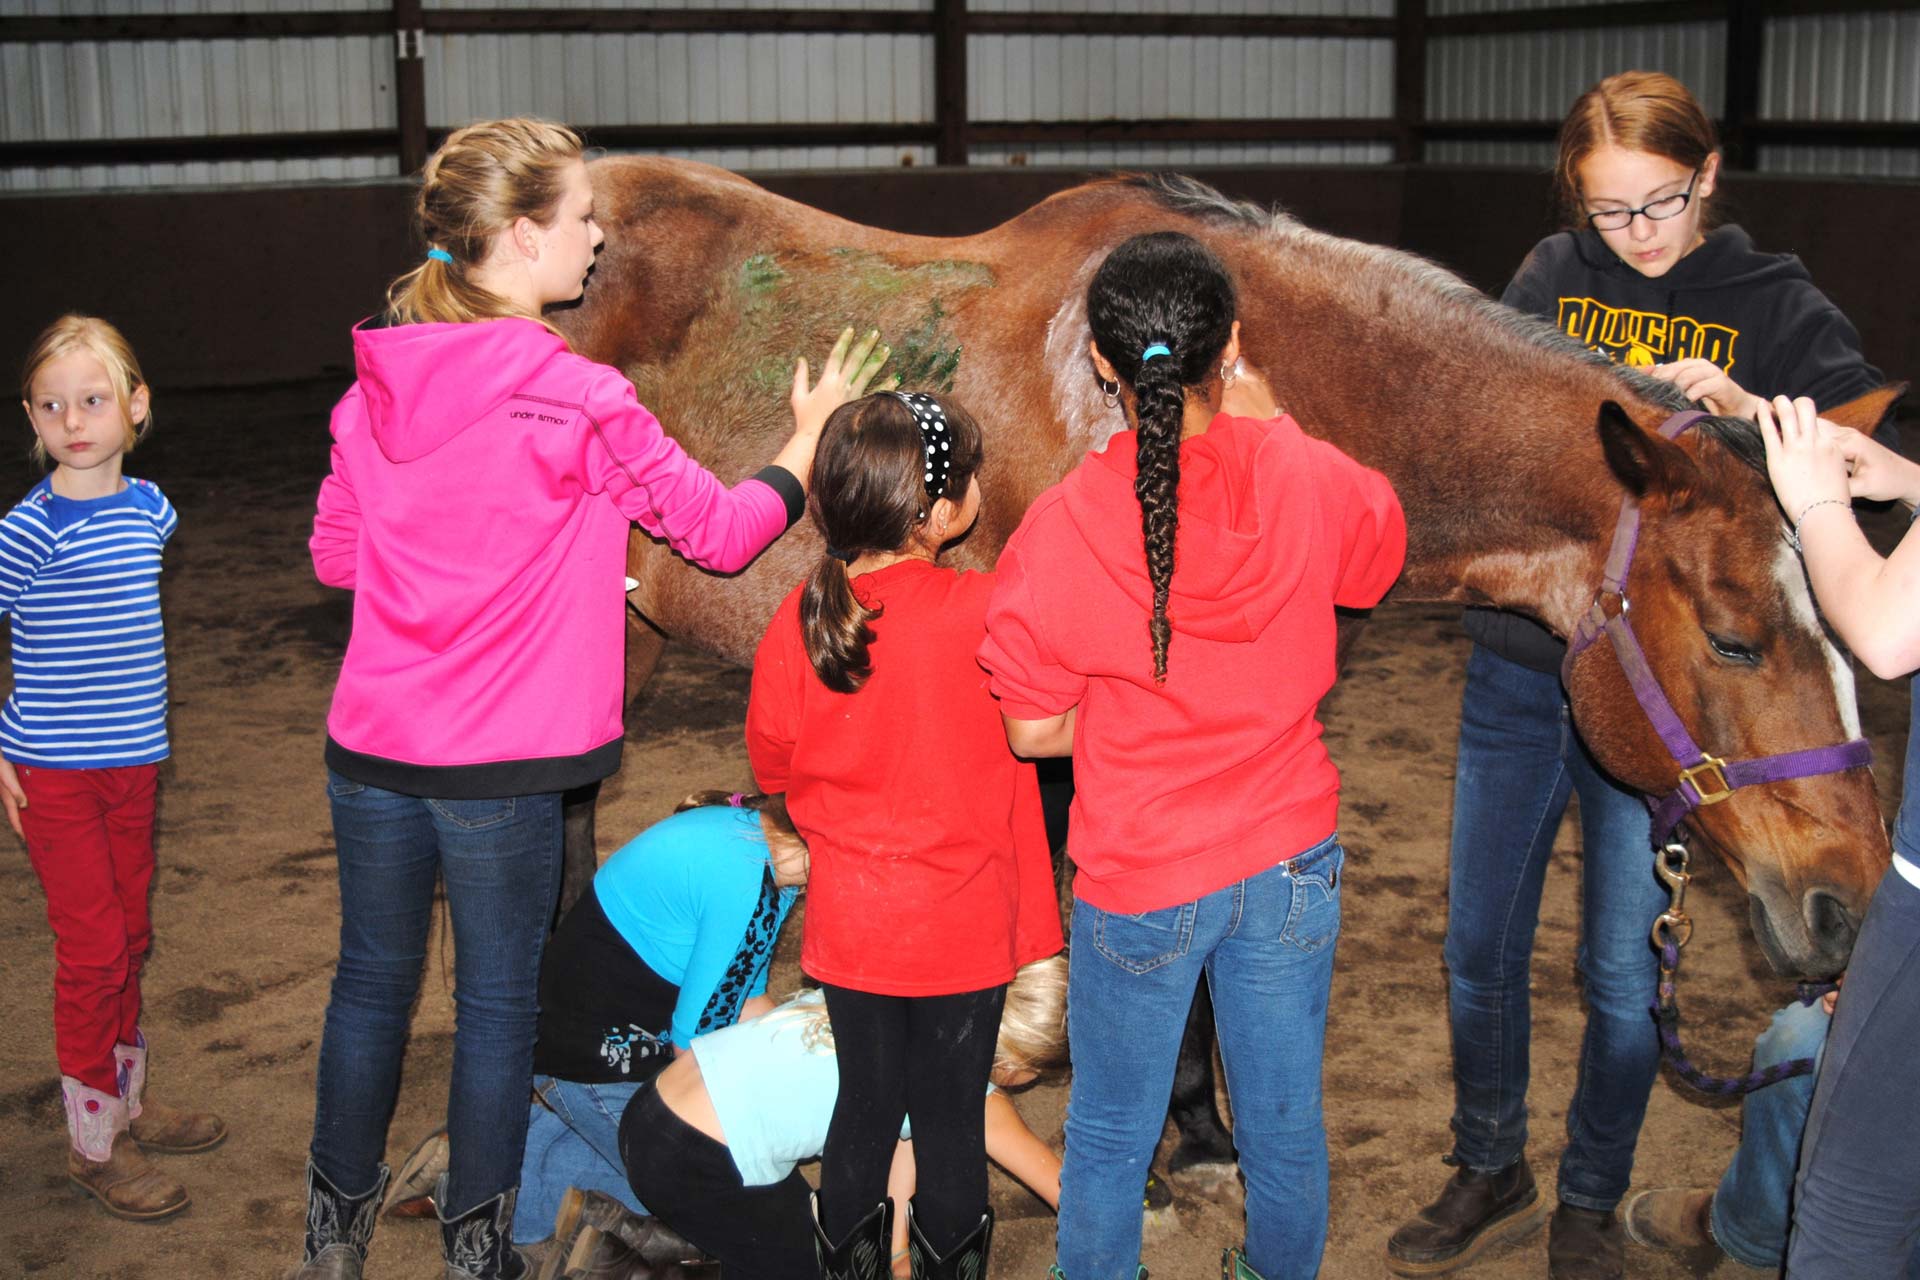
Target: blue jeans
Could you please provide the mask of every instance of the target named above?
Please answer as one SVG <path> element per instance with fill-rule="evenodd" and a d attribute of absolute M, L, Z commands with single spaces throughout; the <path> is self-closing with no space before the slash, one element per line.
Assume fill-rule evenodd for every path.
<path fill-rule="evenodd" d="M 1542 890 L 1553 844 L 1571 793 L 1578 793 L 1582 832 L 1582 927 L 1578 961 L 1589 1006 L 1576 1087 L 1567 1118 L 1568 1143 L 1559 1168 L 1558 1199 L 1574 1206 L 1610 1212 L 1629 1186 L 1635 1146 L 1659 1063 L 1658 1035 L 1649 1011 L 1657 990 L 1657 959 L 1648 932 L 1668 899 L 1653 870 L 1648 810 L 1637 794 L 1619 787 L 1598 769 L 1577 737 L 1558 677 L 1523 667 L 1476 644 L 1469 661 L 1458 743 L 1446 942 L 1455 1091 L 1454 1154 L 1470 1170 L 1497 1172 L 1522 1157 L 1526 1143 L 1530 1034 L 1530 969 Z"/>
<path fill-rule="evenodd" d="M 540 1100 L 531 1105 L 512 1236 L 516 1244 L 529 1244 L 551 1236 L 561 1200 L 569 1187 L 604 1192 L 637 1213 L 645 1213 L 631 1190 L 619 1146 L 620 1122 L 628 1102 L 647 1081 L 592 1084 L 541 1076 L 534 1081 Z"/>
<path fill-rule="evenodd" d="M 1786 1271 L 1791 1280 L 1881 1280 L 1910 1273 L 1920 1241 L 1920 1107 L 1915 1106 L 1915 1048 L 1920 1045 L 1920 891 L 1890 868 L 1875 894 L 1860 931 L 1832 1022 L 1801 1150 Z"/>
<path fill-rule="evenodd" d="M 540 956 L 553 915 L 560 876 L 562 828 L 559 793 L 480 800 L 424 799 L 387 791 L 330 772 L 328 785 L 338 857 L 341 900 L 340 952 L 320 1050 L 312 1160 L 334 1186 L 353 1196 L 374 1185 L 398 1089 L 401 1063 L 425 957 L 437 877 L 444 882 L 454 942 L 456 1027 L 447 1117 L 450 1151 L 446 1213 L 463 1213 L 517 1185 L 528 1116 Z"/>
<path fill-rule="evenodd" d="M 1136 915 L 1111 914 L 1075 900 L 1067 1013 L 1073 1069 L 1068 1107 L 1057 1244 L 1058 1263 L 1068 1280 L 1134 1280 L 1140 1256 L 1143 1183 L 1165 1122 L 1175 1065 L 1189 1009 L 1203 969 L 1209 983 L 1234 1119 L 1234 1137 L 1246 1186 L 1247 1261 L 1267 1280 L 1307 1280 L 1317 1273 L 1328 1229 L 1328 1155 L 1321 1103 L 1324 1031 L 1340 917 L 1341 846 L 1333 836 L 1285 863 L 1190 902 Z"/>
<path fill-rule="evenodd" d="M 1741 1138 L 1734 1156 L 1715 1191 L 1711 1211 L 1713 1236 L 1722 1251 L 1749 1267 L 1777 1271 L 1784 1259 L 1789 1226 L 1792 1186 L 1803 1132 L 1814 1090 L 1814 1074 L 1789 1079 L 1749 1093 L 1742 1104 Z M 1819 1002 L 1810 1005 L 1791 1004 L 1777 1011 L 1754 1045 L 1753 1070 L 1758 1071 L 1787 1060 L 1822 1056 L 1830 1019 Z"/>

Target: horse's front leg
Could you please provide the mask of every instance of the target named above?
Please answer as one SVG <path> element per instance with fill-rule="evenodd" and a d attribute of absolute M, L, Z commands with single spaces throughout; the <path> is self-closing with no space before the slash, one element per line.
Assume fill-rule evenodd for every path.
<path fill-rule="evenodd" d="M 1234 1145 L 1217 1107 L 1213 1064 L 1214 1012 L 1207 982 L 1199 983 L 1190 1009 L 1175 1072 L 1170 1109 L 1179 1139 L 1167 1165 L 1170 1175 L 1203 1165 L 1232 1164 L 1235 1159 Z"/>

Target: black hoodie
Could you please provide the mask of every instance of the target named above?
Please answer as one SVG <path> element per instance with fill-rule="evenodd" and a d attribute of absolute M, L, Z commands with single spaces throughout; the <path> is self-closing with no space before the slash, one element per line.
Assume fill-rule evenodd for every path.
<path fill-rule="evenodd" d="M 1537 244 L 1502 294 L 1503 303 L 1549 321 L 1588 346 L 1624 364 L 1642 367 L 1696 357 L 1711 359 L 1747 391 L 1761 395 L 1811 396 L 1823 410 L 1841 404 L 1883 384 L 1885 378 L 1861 355 L 1859 334 L 1845 316 L 1814 284 L 1796 255 L 1757 253 L 1744 229 L 1731 224 L 1717 228 L 1662 276 L 1650 279 L 1623 262 L 1591 229 L 1556 233 Z M 1511 660 L 1540 671 L 1558 671 L 1565 646 L 1532 620 L 1503 611 L 1476 609 L 1468 611 L 1467 630 L 1480 643 Z"/>

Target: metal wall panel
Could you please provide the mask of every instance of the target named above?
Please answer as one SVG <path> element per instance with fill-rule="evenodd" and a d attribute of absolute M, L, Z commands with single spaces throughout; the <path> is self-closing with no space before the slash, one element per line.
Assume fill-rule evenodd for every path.
<path fill-rule="evenodd" d="M 1115 143 L 978 147 L 970 150 L 970 161 L 979 166 L 1032 164 L 1036 166 L 1075 167 L 1097 170 L 1121 168 L 1172 168 L 1184 166 L 1382 164 L 1392 161 L 1392 147 L 1386 143 L 1234 143 L 1214 144 L 1158 143 L 1145 144 Z"/>
<path fill-rule="evenodd" d="M 933 48 L 925 35 L 446 35 L 427 40 L 428 123 L 442 128 L 484 117 L 528 111 L 586 126 L 725 123 L 925 123 L 933 118 Z M 0 45 L 0 140 L 31 141 L 385 128 L 394 120 L 392 44 L 384 37 Z M 1393 56 L 1391 40 L 985 36 L 969 38 L 969 116 L 978 121 L 1167 118 L 1385 118 L 1392 112 Z M 1556 120 L 1577 93 L 1603 75 L 1632 66 L 1671 71 L 1718 113 L 1725 94 L 1725 24 L 1717 22 L 1435 39 L 1429 43 L 1427 117 L 1437 120 Z M 1920 13 L 1909 11 L 1769 20 L 1760 109 L 1766 119 L 1911 122 L 1920 130 Z M 0 169 L 0 189 L 352 179 L 392 173 L 392 157 Z M 1390 158 L 1383 144 L 1109 144 L 976 147 L 976 164 L 1376 163 Z M 1394 0 L 970 0 L 981 11 L 1191 12 L 1391 17 Z M 385 9 L 380 0 L 0 0 L 0 15 Z M 837 167 L 930 163 L 930 146 L 690 148 L 679 153 L 737 168 Z M 1920 169 L 1920 147 L 1766 146 L 1757 157 L 1763 171 L 1912 176 Z M 1552 149 L 1540 143 L 1444 143 L 1428 147 L 1433 162 L 1545 166 Z M 934 0 L 634 0 L 635 7 L 793 7 L 928 11 Z M 1436 16 L 1610 0 L 1428 0 Z M 430 6 L 591 7 L 609 0 L 425 0 Z"/>
<path fill-rule="evenodd" d="M 827 170 L 900 167 L 913 165 L 930 166 L 936 163 L 932 146 L 904 145 L 897 147 L 766 147 L 742 148 L 664 148 L 648 153 L 681 157 L 736 171 Z M 607 154 L 621 154 L 612 149 Z"/>
<path fill-rule="evenodd" d="M 1551 31 L 1437 38 L 1429 42 L 1426 113 L 1433 120 L 1536 120 L 1557 122 L 1578 95 L 1602 77 L 1628 68 L 1664 71 L 1686 83 L 1711 113 L 1721 111 L 1725 93 L 1723 24 L 1715 22 L 1574 31 Z"/>
<path fill-rule="evenodd" d="M 382 35 L 335 38 L 19 44 L 0 44 L 0 140 L 44 142 L 123 138 L 176 137 L 379 128 L 394 120 L 392 40 Z M 340 161 L 254 161 L 229 163 L 62 167 L 49 170 L 0 170 L 0 183 L 13 190 L 91 184 L 105 175 L 106 185 L 294 181 L 394 172 L 394 160 L 345 158 Z"/>
<path fill-rule="evenodd" d="M 0 0 L 0 17 L 27 16 L 122 15 L 174 15 L 199 13 L 356 11 L 385 10 L 390 6 L 377 0 Z"/>
<path fill-rule="evenodd" d="M 975 121 L 1152 119 L 1157 118 L 1386 118 L 1393 113 L 1393 48 L 1389 40 L 1329 38 L 973 36 L 968 41 L 968 117 Z"/>
<path fill-rule="evenodd" d="M 426 40 L 428 122 L 433 127 L 450 127 L 480 118 L 529 113 L 583 126 L 748 123 L 925 123 L 933 118 L 932 40 L 925 36 L 793 34 L 542 35 L 430 35 Z"/>
<path fill-rule="evenodd" d="M 423 0 L 423 8 L 543 9 L 548 8 L 593 8 L 616 7 L 641 10 L 660 9 L 678 10 L 693 9 L 777 9 L 862 10 L 928 12 L 932 7 L 932 0 L 622 0 L 616 5 L 610 0 Z"/>
<path fill-rule="evenodd" d="M 1566 7 L 1600 7 L 1620 2 L 1620 0 L 1428 0 L 1428 14 L 1438 16 L 1522 11 Z"/>
<path fill-rule="evenodd" d="M 1801 121 L 1899 121 L 1920 124 L 1920 12 L 1907 11 L 1781 19 L 1768 22 L 1763 52 L 1760 112 L 1763 117 Z"/>
<path fill-rule="evenodd" d="M 1626 28 L 1436 38 L 1429 43 L 1427 114 L 1431 120 L 1558 120 L 1579 93 L 1606 74 L 1632 68 L 1666 71 L 1683 81 L 1716 116 L 1724 111 L 1726 31 L 1722 22 Z M 1920 137 L 1920 13 L 1906 11 L 1770 19 L 1764 33 L 1760 116 L 1765 120 L 1912 122 Z M 1760 147 L 1755 164 L 1760 171 L 1873 176 L 1913 176 L 1920 171 L 1920 147 L 1772 146 Z M 1552 147 L 1536 143 L 1446 142 L 1429 145 L 1427 157 L 1435 162 L 1546 167 L 1552 161 Z M 1434 14 L 1538 8 L 1550 0 L 1432 0 Z"/>
<path fill-rule="evenodd" d="M 968 0 L 969 11 L 1018 12 L 1089 12 L 1135 14 L 1183 13 L 1204 14 L 1252 14 L 1276 16 L 1393 17 L 1394 0 Z"/>

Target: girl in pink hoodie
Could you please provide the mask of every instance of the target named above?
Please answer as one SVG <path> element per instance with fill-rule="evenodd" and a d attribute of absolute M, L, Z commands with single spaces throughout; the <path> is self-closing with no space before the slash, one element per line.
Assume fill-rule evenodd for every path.
<path fill-rule="evenodd" d="M 437 1192 L 449 1280 L 513 1279 L 529 1272 L 508 1238 L 525 1136 L 541 950 L 555 907 L 562 844 L 561 793 L 612 774 L 620 758 L 624 569 L 630 525 L 636 522 L 696 564 L 723 573 L 743 568 L 800 514 L 817 435 L 831 409 L 863 391 L 886 352 L 845 335 L 812 389 L 802 360 L 791 395 L 797 430 L 769 467 L 729 489 L 669 440 L 620 372 L 577 355 L 541 317 L 542 308 L 579 297 L 602 240 L 579 138 L 561 126 L 517 118 L 459 129 L 427 163 L 416 211 L 428 258 L 391 288 L 385 316 L 354 331 L 357 379 L 333 412 L 332 470 L 321 488 L 311 550 L 320 580 L 355 591 L 352 632 L 328 722 L 326 756 L 341 887 L 341 951 L 320 1052 L 303 1279 L 359 1277 L 387 1173 L 382 1158 L 438 880 L 444 881 L 455 944 L 456 1028 L 448 1120 L 452 1162 Z"/>

